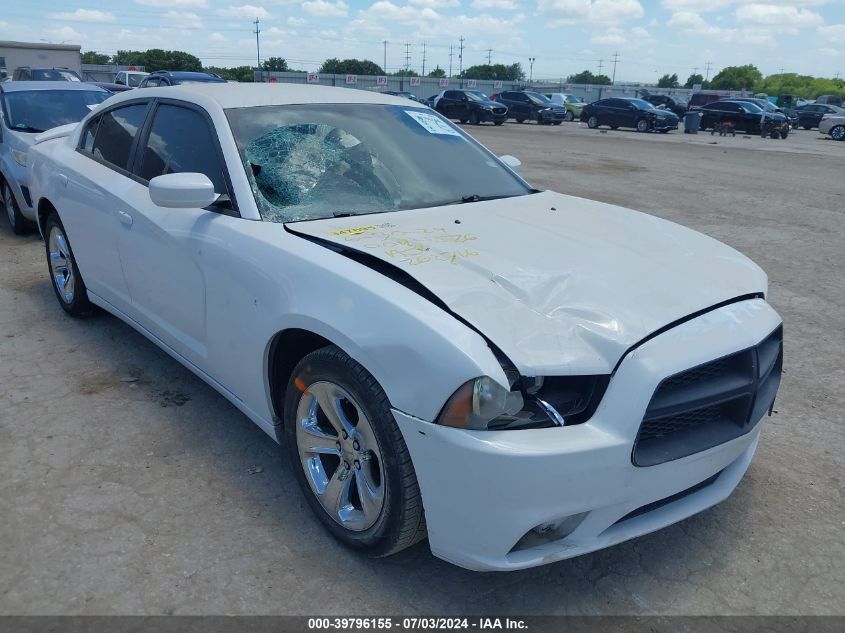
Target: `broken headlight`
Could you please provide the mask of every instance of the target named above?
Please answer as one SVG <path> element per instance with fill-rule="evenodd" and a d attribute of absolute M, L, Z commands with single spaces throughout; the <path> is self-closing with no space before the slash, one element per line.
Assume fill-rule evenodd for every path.
<path fill-rule="evenodd" d="M 505 388 L 491 378 L 486 376 L 471 380 L 460 387 L 447 402 L 438 418 L 438 423 L 448 426 L 476 430 L 494 430 L 540 428 L 578 424 L 586 421 L 592 416 L 602 397 L 609 381 L 609 376 L 587 376 L 516 378 L 511 380 L 510 390 Z"/>

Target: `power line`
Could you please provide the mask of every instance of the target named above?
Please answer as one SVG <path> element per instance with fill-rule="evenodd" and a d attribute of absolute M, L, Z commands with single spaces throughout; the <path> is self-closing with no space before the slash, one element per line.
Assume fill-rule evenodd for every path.
<path fill-rule="evenodd" d="M 388 41 L 384 39 L 383 44 L 383 53 L 384 57 L 383 64 L 383 72 L 387 73 L 387 49 Z"/>
<path fill-rule="evenodd" d="M 604 63 L 605 60 L 601 59 L 599 59 L 598 62 L 598 75 L 601 75 Z"/>
<path fill-rule="evenodd" d="M 423 41 L 422 46 L 422 76 L 425 76 L 426 53 L 426 43 L 427 42 Z"/>
<path fill-rule="evenodd" d="M 459 63 L 459 76 L 463 75 L 462 74 L 463 66 L 463 57 L 464 43 L 465 39 L 462 35 L 459 39 L 460 44 Z"/>
<path fill-rule="evenodd" d="M 712 62 L 708 61 L 707 61 L 705 65 L 706 71 L 705 81 L 709 81 L 709 76 L 712 66 Z"/>
<path fill-rule="evenodd" d="M 454 53 L 453 50 L 454 46 L 450 44 L 449 49 L 449 71 L 448 76 L 451 77 L 452 75 L 452 62 Z"/>

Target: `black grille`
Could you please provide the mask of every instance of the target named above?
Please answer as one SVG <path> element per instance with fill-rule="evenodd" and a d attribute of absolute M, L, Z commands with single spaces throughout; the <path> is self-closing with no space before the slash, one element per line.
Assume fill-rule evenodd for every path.
<path fill-rule="evenodd" d="M 758 345 L 685 371 L 665 379 L 655 390 L 639 430 L 632 455 L 632 462 L 637 466 L 651 466 L 690 455 L 723 443 L 749 432 L 772 406 L 779 386 L 782 368 L 782 328 L 780 327 Z"/>
<path fill-rule="evenodd" d="M 722 471 L 720 471 L 707 479 L 687 489 L 673 495 L 645 505 L 638 508 L 619 519 L 615 524 L 617 524 L 658 509 L 695 493 L 707 487 L 715 482 L 718 478 Z"/>

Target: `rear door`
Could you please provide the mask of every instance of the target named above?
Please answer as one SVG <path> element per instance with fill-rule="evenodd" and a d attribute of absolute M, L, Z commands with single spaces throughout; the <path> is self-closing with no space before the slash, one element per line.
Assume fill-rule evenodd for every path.
<path fill-rule="evenodd" d="M 132 300 L 132 317 L 187 359 L 202 367 L 206 365 L 206 299 L 209 287 L 216 279 L 207 277 L 206 270 L 216 270 L 223 262 L 209 262 L 206 254 L 225 242 L 225 233 L 220 227 L 221 223 L 231 222 L 235 213 L 233 204 L 205 208 L 174 209 L 158 207 L 150 200 L 148 186 L 151 179 L 164 174 L 188 172 L 203 173 L 213 182 L 216 192 L 228 198 L 230 190 L 218 139 L 207 112 L 190 104 L 171 100 L 158 100 L 139 142 L 135 166 L 136 180 L 126 198 L 133 208 L 131 222 L 121 225 L 118 243 Z M 228 273 L 217 272 L 219 286 Z"/>
<path fill-rule="evenodd" d="M 134 152 L 140 130 L 148 114 L 150 102 L 145 99 L 107 110 L 87 123 L 78 147 L 67 159 L 67 169 L 56 176 L 67 179 L 66 193 L 61 202 L 60 213 L 80 269 L 89 290 L 124 312 L 129 306 L 130 298 L 117 245 L 118 229 L 128 216 L 131 209 L 126 201 L 126 192 L 135 185 L 131 172 Z"/>

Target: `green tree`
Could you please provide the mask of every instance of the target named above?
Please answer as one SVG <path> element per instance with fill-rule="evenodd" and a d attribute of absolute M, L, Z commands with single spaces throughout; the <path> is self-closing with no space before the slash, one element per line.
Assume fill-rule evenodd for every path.
<path fill-rule="evenodd" d="M 284 72 L 289 70 L 286 60 L 280 57 L 270 57 L 262 62 L 261 70 L 267 71 Z"/>
<path fill-rule="evenodd" d="M 207 72 L 214 73 L 227 80 L 242 82 L 254 82 L 254 69 L 250 66 L 242 66 L 229 68 L 209 66 L 202 69 Z"/>
<path fill-rule="evenodd" d="M 694 73 L 689 76 L 684 84 L 683 88 L 691 89 L 695 85 L 704 85 L 704 77 L 700 74 Z"/>
<path fill-rule="evenodd" d="M 446 76 L 446 71 L 442 69 L 438 65 L 435 69 L 428 73 L 427 77 L 436 78 L 442 78 Z"/>
<path fill-rule="evenodd" d="M 526 77 L 520 63 L 516 63 L 511 65 L 497 64 L 487 65 L 489 64 L 475 65 L 463 70 L 461 76 L 464 78 L 469 78 L 485 80 L 495 80 L 514 81 L 522 79 Z"/>
<path fill-rule="evenodd" d="M 590 70 L 586 70 L 579 73 L 567 77 L 566 83 L 603 85 L 610 85 L 611 81 L 609 77 L 605 75 L 594 75 Z"/>
<path fill-rule="evenodd" d="M 394 76 L 398 76 L 415 77 L 420 75 L 413 69 L 403 69 L 391 74 Z"/>
<path fill-rule="evenodd" d="M 368 75 L 385 75 L 383 69 L 375 63 L 369 60 L 347 59 L 341 61 L 336 58 L 332 58 L 326 60 L 320 68 L 318 72 L 328 74 L 345 74 Z"/>
<path fill-rule="evenodd" d="M 120 65 L 133 65 L 144 66 L 146 71 L 151 72 L 157 70 L 186 71 L 202 71 L 202 63 L 196 56 L 182 51 L 167 51 L 160 49 L 150 49 L 146 51 L 132 51 L 120 50 L 112 57 L 112 63 Z"/>
<path fill-rule="evenodd" d="M 91 64 L 104 65 L 109 64 L 111 59 L 109 55 L 105 54 L 98 53 L 94 51 L 87 51 L 82 54 L 81 59 L 81 63 L 86 64 Z"/>
<path fill-rule="evenodd" d="M 741 66 L 728 66 L 721 70 L 710 82 L 710 88 L 715 89 L 739 90 L 744 89 L 752 90 L 758 83 L 762 82 L 763 78 L 762 74 L 756 66 L 750 64 Z"/>
<path fill-rule="evenodd" d="M 758 85 L 757 89 L 770 95 L 791 94 L 808 99 L 814 99 L 823 94 L 832 94 L 841 96 L 845 98 L 845 83 L 842 79 L 815 77 L 807 75 L 801 75 L 794 73 L 783 73 L 766 76 Z"/>
<path fill-rule="evenodd" d="M 679 88 L 679 82 L 677 74 L 666 74 L 660 78 L 657 83 L 657 87 L 662 88 Z"/>

